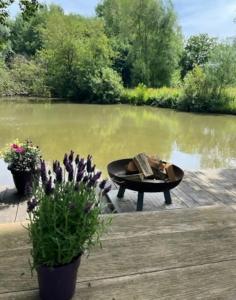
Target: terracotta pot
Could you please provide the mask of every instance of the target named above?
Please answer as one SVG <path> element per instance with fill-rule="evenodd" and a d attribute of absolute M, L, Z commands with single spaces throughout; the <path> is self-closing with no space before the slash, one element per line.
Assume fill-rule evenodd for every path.
<path fill-rule="evenodd" d="M 32 190 L 33 184 L 38 184 L 39 178 L 37 172 L 27 171 L 19 171 L 11 170 L 12 176 L 13 174 L 13 179 L 17 190 L 19 194 L 24 196 L 25 195 L 30 194 L 31 190 Z"/>
<path fill-rule="evenodd" d="M 78 268 L 80 264 L 81 255 L 68 264 L 51 268 L 50 267 L 42 266 L 37 269 L 39 286 L 40 298 L 43 300 L 68 300 L 72 298 L 74 294 L 75 290 L 77 275 Z"/>

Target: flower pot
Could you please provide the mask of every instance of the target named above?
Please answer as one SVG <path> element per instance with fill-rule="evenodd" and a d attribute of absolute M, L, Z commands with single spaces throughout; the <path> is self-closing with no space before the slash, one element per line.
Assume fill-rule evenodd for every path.
<path fill-rule="evenodd" d="M 34 183 L 37 184 L 39 179 L 38 176 L 39 175 L 35 172 L 29 171 L 19 171 L 11 170 L 12 176 L 13 174 L 13 179 L 17 190 L 19 194 L 23 196 L 31 193 L 32 188 Z"/>
<path fill-rule="evenodd" d="M 45 266 L 41 266 L 37 269 L 39 286 L 40 298 L 43 300 L 68 300 L 72 298 L 74 294 L 75 290 L 77 274 L 77 271 L 80 264 L 81 255 L 68 264 L 51 268 Z"/>

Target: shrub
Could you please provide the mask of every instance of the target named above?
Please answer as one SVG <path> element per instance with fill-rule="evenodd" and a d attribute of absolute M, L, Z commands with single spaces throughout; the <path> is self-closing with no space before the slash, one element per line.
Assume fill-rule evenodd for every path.
<path fill-rule="evenodd" d="M 122 98 L 122 102 L 137 105 L 141 105 L 145 104 L 154 106 L 170 108 L 175 108 L 178 102 L 179 98 L 181 94 L 181 89 L 179 88 L 169 88 L 165 87 L 157 89 L 149 88 L 148 88 L 143 85 L 139 85 L 134 89 L 127 89 L 125 90 Z"/>
<path fill-rule="evenodd" d="M 36 96 L 49 97 L 50 93 L 48 88 L 45 82 L 45 76 L 44 71 L 40 63 L 34 60 L 27 60 L 25 57 L 17 55 L 14 59 L 12 63 L 10 72 L 12 80 L 18 85 L 18 89 L 16 92 L 16 94 L 31 96 Z"/>
<path fill-rule="evenodd" d="M 121 97 L 123 90 L 121 79 L 118 73 L 110 68 L 104 68 L 98 73 L 97 71 L 96 75 L 91 78 L 91 82 L 92 98 L 97 101 L 95 102 L 104 103 L 115 103 L 119 101 Z"/>
<path fill-rule="evenodd" d="M 0 96 L 9 96 L 17 94 L 18 90 L 19 90 L 18 83 L 13 82 L 11 75 L 8 69 L 2 61 L 0 61 Z"/>
<path fill-rule="evenodd" d="M 184 85 L 183 96 L 179 104 L 179 108 L 189 111 L 207 111 L 209 106 L 209 98 L 206 80 L 206 75 L 203 70 L 201 66 L 196 66 L 192 71 L 187 74 L 184 80 Z"/>

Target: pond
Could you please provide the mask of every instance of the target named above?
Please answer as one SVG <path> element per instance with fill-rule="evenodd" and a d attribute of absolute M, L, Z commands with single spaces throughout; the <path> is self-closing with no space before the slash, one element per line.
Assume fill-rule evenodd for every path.
<path fill-rule="evenodd" d="M 41 148 L 46 160 L 61 159 L 66 151 L 73 149 L 82 155 L 92 154 L 98 167 L 106 173 L 106 166 L 110 161 L 121 158 L 131 157 L 138 153 L 143 152 L 151 154 L 158 154 L 161 159 L 173 162 L 184 169 L 231 168 L 236 168 L 236 117 L 228 115 L 205 115 L 177 112 L 172 110 L 147 107 L 138 107 L 126 105 L 93 105 L 53 102 L 38 102 L 34 103 L 26 101 L 1 101 L 0 106 L 0 148 L 16 138 L 23 139 L 29 138 Z M 8 183 L 10 179 L 10 174 L 1 160 L 0 165 L 0 185 Z"/>

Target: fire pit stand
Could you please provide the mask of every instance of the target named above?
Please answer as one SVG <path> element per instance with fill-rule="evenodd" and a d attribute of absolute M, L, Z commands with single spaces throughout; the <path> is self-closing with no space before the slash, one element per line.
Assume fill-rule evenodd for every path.
<path fill-rule="evenodd" d="M 138 191 L 137 208 L 136 210 L 138 211 L 142 211 L 143 209 L 144 192 L 140 192 Z M 171 205 L 172 203 L 171 195 L 169 190 L 165 190 L 167 191 L 163 191 L 165 202 L 166 205 Z M 124 187 L 120 186 L 117 196 L 120 199 L 124 197 L 125 191 L 126 189 Z"/>
<path fill-rule="evenodd" d="M 154 193 L 163 192 L 164 194 L 165 204 L 168 205 L 172 204 L 172 198 L 171 200 L 170 190 L 176 187 L 181 181 L 184 175 L 183 170 L 173 164 L 174 172 L 176 177 L 176 181 L 171 181 L 163 182 L 152 180 L 136 181 L 125 178 L 127 164 L 133 159 L 129 158 L 130 159 L 124 159 L 111 162 L 107 167 L 109 175 L 114 182 L 119 186 L 119 190 L 117 196 L 119 198 L 123 198 L 126 189 L 132 190 L 138 192 L 137 207 L 137 211 L 142 211 L 143 209 L 144 193 Z"/>

